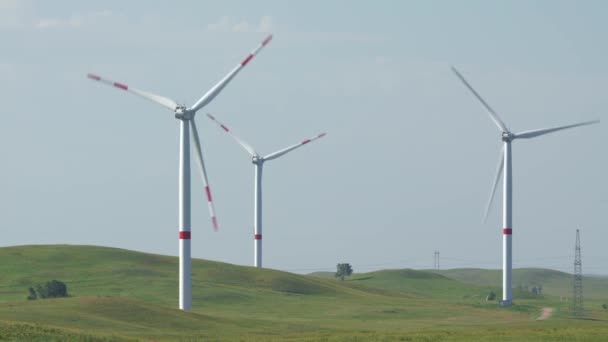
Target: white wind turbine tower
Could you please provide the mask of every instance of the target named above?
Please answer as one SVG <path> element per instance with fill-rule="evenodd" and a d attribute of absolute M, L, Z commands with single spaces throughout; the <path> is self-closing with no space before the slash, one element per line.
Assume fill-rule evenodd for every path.
<path fill-rule="evenodd" d="M 487 217 L 489 209 L 491 205 L 501 173 L 504 173 L 503 184 L 503 292 L 503 296 L 500 305 L 505 306 L 510 305 L 512 301 L 511 285 L 512 281 L 512 190 L 512 161 L 511 142 L 516 139 L 525 139 L 532 138 L 551 133 L 557 131 L 592 124 L 599 123 L 599 120 L 588 121 L 570 125 L 548 128 L 526 131 L 518 133 L 512 133 L 496 113 L 472 87 L 456 69 L 452 67 L 454 73 L 482 104 L 502 134 L 501 138 L 503 142 L 503 146 L 500 152 L 500 156 L 495 178 L 490 197 L 487 203 L 484 215 L 484 222 Z"/>
<path fill-rule="evenodd" d="M 190 138 L 191 128 L 197 158 L 201 173 L 209 210 L 213 227 L 217 231 L 218 226 L 216 218 L 204 163 L 199 136 L 194 119 L 196 112 L 212 101 L 243 67 L 272 39 L 272 35 L 268 35 L 255 50 L 254 50 L 240 63 L 235 67 L 222 79 L 209 90 L 190 108 L 177 104 L 174 100 L 130 87 L 124 84 L 105 79 L 93 74 L 87 74 L 88 78 L 140 96 L 163 106 L 173 111 L 180 122 L 180 129 L 179 148 L 180 152 L 179 163 L 179 253 L 180 257 L 179 264 L 179 309 L 187 311 L 191 310 L 191 244 L 190 175 Z"/>
<path fill-rule="evenodd" d="M 254 202 L 254 266 L 258 268 L 262 268 L 262 171 L 264 162 L 275 159 L 284 155 L 291 151 L 320 138 L 324 137 L 327 133 L 322 133 L 314 137 L 302 141 L 296 144 L 262 157 L 248 144 L 232 133 L 229 128 L 220 122 L 211 114 L 206 115 L 215 122 L 251 155 L 253 164 L 255 165 Z"/>

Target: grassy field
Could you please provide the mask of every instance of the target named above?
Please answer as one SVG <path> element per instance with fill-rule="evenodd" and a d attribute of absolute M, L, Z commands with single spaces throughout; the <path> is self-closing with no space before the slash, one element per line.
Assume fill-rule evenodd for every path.
<path fill-rule="evenodd" d="M 507 309 L 499 309 L 494 302 L 485 302 L 485 296 L 489 290 L 499 291 L 490 283 L 470 284 L 445 275 L 413 270 L 392 270 L 359 274 L 346 281 L 200 260 L 193 260 L 193 313 L 177 311 L 177 258 L 103 247 L 55 245 L 51 246 L 27 246 L 0 248 L 0 341 L 50 341 L 194 340 L 327 341 L 437 341 L 513 341 L 528 340 L 551 341 L 601 340 L 608 336 L 608 311 L 592 309 L 585 320 L 570 319 L 566 303 L 551 295 L 534 296 L 515 293 L 516 305 Z M 64 281 L 68 286 L 71 298 L 26 301 L 27 287 L 53 279 Z M 542 307 L 553 307 L 556 311 L 548 321 L 536 321 Z"/>
<path fill-rule="evenodd" d="M 528 268 L 513 270 L 513 288 L 519 286 L 532 288 L 534 286 L 542 285 L 545 293 L 559 296 L 570 297 L 572 294 L 572 275 L 567 273 L 548 269 Z M 430 271 L 464 283 L 482 286 L 490 286 L 493 284 L 501 284 L 502 280 L 502 270 L 469 269 L 452 269 L 448 270 Z M 600 277 L 592 277 L 586 276 L 584 279 L 584 286 L 585 298 L 604 299 L 608 298 L 608 279 Z"/>

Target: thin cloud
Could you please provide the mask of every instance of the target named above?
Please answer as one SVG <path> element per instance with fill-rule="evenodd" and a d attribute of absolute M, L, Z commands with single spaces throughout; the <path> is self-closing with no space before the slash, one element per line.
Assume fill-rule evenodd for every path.
<path fill-rule="evenodd" d="M 273 31 L 273 27 L 272 18 L 269 16 L 264 16 L 260 19 L 260 23 L 258 29 L 259 32 L 268 33 L 272 31 Z"/>
<path fill-rule="evenodd" d="M 295 33 L 294 36 L 303 39 L 317 41 L 325 41 L 329 42 L 334 41 L 350 42 L 363 43 L 375 43 L 386 42 L 390 40 L 391 38 L 387 36 L 370 34 L 359 32 L 302 32 L 300 33 Z"/>
<path fill-rule="evenodd" d="M 256 32 L 269 32 L 273 29 L 272 18 L 269 16 L 264 16 L 260 19 L 259 24 L 255 25 L 250 24 L 248 21 L 239 19 L 239 18 L 227 16 L 223 16 L 215 23 L 208 24 L 207 27 L 208 30 L 214 32 L 233 32 L 237 33 Z"/>
<path fill-rule="evenodd" d="M 17 0 L 0 0 L 0 11 L 11 10 L 16 10 L 18 7 L 19 9 L 19 1 Z"/>
<path fill-rule="evenodd" d="M 61 18 L 44 18 L 37 21 L 35 27 L 39 29 L 70 28 L 79 28 L 88 25 L 95 24 L 118 16 L 109 10 L 104 10 L 100 11 L 85 13 L 74 13 L 68 18 L 63 19 Z"/>
<path fill-rule="evenodd" d="M 0 0 L 0 28 L 18 28 L 23 26 L 23 14 L 28 6 L 25 1 L 21 2 L 17 0 Z"/>
<path fill-rule="evenodd" d="M 0 62 L 0 76 L 7 79 L 11 79 L 16 73 L 15 66 L 11 64 Z"/>

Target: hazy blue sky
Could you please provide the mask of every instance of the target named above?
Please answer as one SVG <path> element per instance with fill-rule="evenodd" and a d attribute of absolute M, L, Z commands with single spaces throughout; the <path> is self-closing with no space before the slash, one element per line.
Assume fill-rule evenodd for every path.
<path fill-rule="evenodd" d="M 608 110 L 607 1 L 297 1 L 158 1 L 136 2 L 30 1 L 0 0 L 0 95 L 2 100 L 0 130 L 0 246 L 53 243 L 106 245 L 177 256 L 177 195 L 178 121 L 162 107 L 85 79 L 86 72 L 94 72 L 190 105 L 254 48 L 269 31 L 276 37 L 201 114 L 211 112 L 262 153 L 268 153 L 326 130 L 329 136 L 264 166 L 264 264 L 268 267 L 299 272 L 334 268 L 337 262 L 351 262 L 356 271 L 384 268 L 431 268 L 434 250 L 440 250 L 442 267 L 501 268 L 502 248 L 500 196 L 485 224 L 481 222 L 500 147 L 500 133 L 479 104 L 448 69 L 453 63 L 515 131 L 559 125 L 598 118 L 601 124 L 514 143 L 514 267 L 537 266 L 572 271 L 576 227 L 581 229 L 584 272 L 608 274 L 606 114 Z M 197 116 L 221 232 L 212 231 L 197 169 L 193 171 L 193 256 L 245 265 L 253 264 L 253 167 L 246 153 L 203 115 Z"/>

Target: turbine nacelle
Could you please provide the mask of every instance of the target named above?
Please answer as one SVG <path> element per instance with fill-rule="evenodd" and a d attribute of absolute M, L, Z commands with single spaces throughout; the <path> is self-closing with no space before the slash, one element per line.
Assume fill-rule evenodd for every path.
<path fill-rule="evenodd" d="M 264 163 L 264 158 L 260 156 L 256 155 L 255 155 L 253 156 L 252 157 L 252 163 L 256 165 L 259 165 Z"/>
<path fill-rule="evenodd" d="M 194 117 L 196 112 L 191 110 L 189 110 L 184 106 L 177 106 L 175 110 L 175 118 L 181 120 L 192 120 Z"/>
<path fill-rule="evenodd" d="M 504 133 L 503 131 L 501 135 L 502 141 L 506 142 L 510 142 L 516 138 L 516 137 L 513 133 L 506 131 Z"/>

